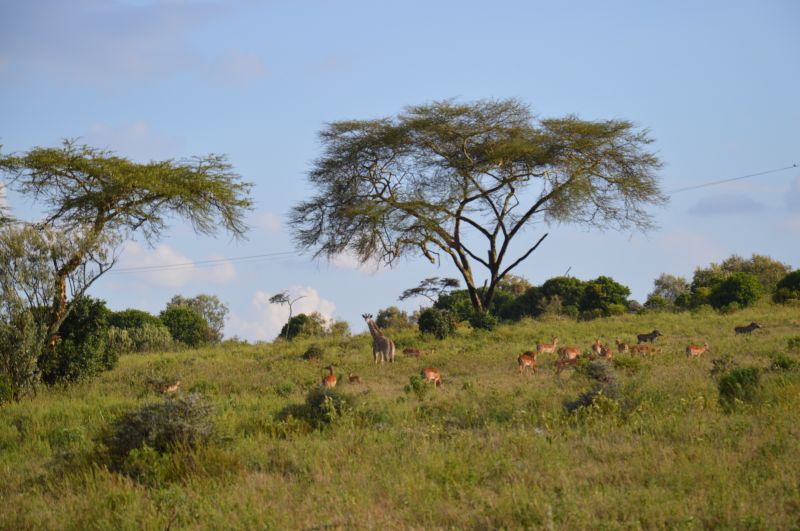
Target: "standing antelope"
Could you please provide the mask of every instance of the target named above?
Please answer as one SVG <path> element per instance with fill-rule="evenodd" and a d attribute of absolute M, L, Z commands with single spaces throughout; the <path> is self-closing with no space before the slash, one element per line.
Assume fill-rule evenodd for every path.
<path fill-rule="evenodd" d="M 422 369 L 421 374 L 423 378 L 426 382 L 431 382 L 435 383 L 436 387 L 444 387 L 439 371 L 434 368 L 429 367 Z"/>
<path fill-rule="evenodd" d="M 599 338 L 596 338 L 594 343 L 591 346 L 591 352 L 596 356 L 602 356 L 603 348 L 604 345 L 600 342 Z"/>
<path fill-rule="evenodd" d="M 333 372 L 334 365 L 330 365 L 327 367 L 329 374 L 323 377 L 322 382 L 321 381 L 322 386 L 327 388 L 331 388 L 335 387 L 337 383 L 337 379 Z"/>
<path fill-rule="evenodd" d="M 609 360 L 613 359 L 613 352 L 611 347 L 607 345 L 601 343 L 600 348 L 600 356 Z"/>
<path fill-rule="evenodd" d="M 619 338 L 615 338 L 615 342 L 617 346 L 619 353 L 624 353 L 629 351 L 630 349 L 629 345 L 621 341 L 620 340 Z"/>
<path fill-rule="evenodd" d="M 519 373 L 522 374 L 525 369 L 528 368 L 532 369 L 532 370 L 535 375 L 538 371 L 536 360 L 537 353 L 530 351 L 526 351 L 518 357 L 518 365 Z"/>
<path fill-rule="evenodd" d="M 374 362 L 377 366 L 378 360 L 378 354 L 380 354 L 381 365 L 385 361 L 394 362 L 395 348 L 393 341 L 384 335 L 372 318 L 372 314 L 362 314 L 362 316 L 366 321 L 370 332 L 373 338 L 373 356 Z"/>
<path fill-rule="evenodd" d="M 546 353 L 555 353 L 557 349 L 557 346 L 559 339 L 558 337 L 554 337 L 551 343 L 538 343 L 536 346 L 536 350 L 537 354 Z"/>
<path fill-rule="evenodd" d="M 420 349 L 416 348 L 404 348 L 402 353 L 406 356 L 411 357 L 418 357 L 422 354 L 421 353 Z"/>
<path fill-rule="evenodd" d="M 577 346 L 566 346 L 558 349 L 559 358 L 557 362 L 557 369 L 556 373 L 559 374 L 565 365 L 574 365 L 580 357 L 581 353 Z"/>
<path fill-rule="evenodd" d="M 702 346 L 691 344 L 686 347 L 686 351 L 687 359 L 692 359 L 698 357 L 705 352 L 709 351 L 709 346 L 706 341 Z"/>

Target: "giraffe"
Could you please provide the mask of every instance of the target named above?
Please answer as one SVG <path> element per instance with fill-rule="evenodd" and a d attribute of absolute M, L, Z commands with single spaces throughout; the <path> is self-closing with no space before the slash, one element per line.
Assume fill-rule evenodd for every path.
<path fill-rule="evenodd" d="M 380 360 L 382 365 L 387 360 L 392 363 L 394 362 L 395 346 L 392 340 L 385 336 L 373 320 L 371 314 L 363 314 L 362 316 L 366 321 L 373 339 L 373 356 L 374 362 L 377 366 L 378 360 L 378 355 L 380 352 Z"/>

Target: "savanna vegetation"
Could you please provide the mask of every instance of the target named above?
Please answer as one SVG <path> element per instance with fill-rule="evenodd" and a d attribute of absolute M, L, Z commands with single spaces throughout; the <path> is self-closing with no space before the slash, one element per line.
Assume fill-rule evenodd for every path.
<path fill-rule="evenodd" d="M 36 396 L 0 407 L 0 529 L 310 528 L 552 527 L 557 528 L 792 528 L 800 519 L 800 412 L 800 322 L 796 305 L 775 305 L 763 300 L 731 315 L 703 307 L 693 312 L 649 312 L 582 321 L 551 315 L 485 330 L 472 330 L 465 323 L 443 341 L 406 327 L 392 334 L 399 353 L 394 365 L 373 366 L 370 336 L 298 338 L 261 345 L 218 344 L 192 350 L 123 355 L 114 369 L 67 387 L 42 388 Z M 656 328 L 664 335 L 655 341 L 662 351 L 648 356 L 615 353 L 612 361 L 581 362 L 556 376 L 553 353 L 539 355 L 537 375 L 519 375 L 516 356 L 555 336 L 586 351 L 595 338 L 635 342 L 635 335 Z M 430 365 L 440 370 L 445 386 L 437 388 L 420 380 L 420 370 Z M 683 352 L 687 344 L 709 342 L 710 351 L 689 362 Z M 340 381 L 335 389 L 320 390 L 320 380 L 331 362 Z M 733 327 L 755 321 L 763 327 L 749 334 L 734 335 Z M 406 358 L 399 354 L 407 346 L 423 350 L 421 358 Z M 182 381 L 179 391 L 169 394 L 162 382 Z M 350 372 L 360 376 L 360 383 L 348 383 Z"/>

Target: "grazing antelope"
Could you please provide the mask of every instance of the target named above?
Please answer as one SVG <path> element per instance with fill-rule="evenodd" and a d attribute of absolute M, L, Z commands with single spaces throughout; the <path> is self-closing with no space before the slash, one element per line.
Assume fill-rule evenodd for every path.
<path fill-rule="evenodd" d="M 602 344 L 600 346 L 600 357 L 607 358 L 605 359 L 609 360 L 613 359 L 613 352 L 610 346 Z"/>
<path fill-rule="evenodd" d="M 413 357 L 420 357 L 421 353 L 420 349 L 416 348 L 407 348 L 403 349 L 403 351 L 404 356 Z"/>
<path fill-rule="evenodd" d="M 334 366 L 330 364 L 327 368 L 329 372 L 329 374 L 323 377 L 322 382 L 321 381 L 322 386 L 327 388 L 331 388 L 335 387 L 337 383 L 337 379 L 333 372 Z"/>
<path fill-rule="evenodd" d="M 629 351 L 630 349 L 629 345 L 621 341 L 620 340 L 619 338 L 615 338 L 615 342 L 619 353 L 621 354 Z"/>
<path fill-rule="evenodd" d="M 560 373 L 564 366 L 569 365 L 574 365 L 580 357 L 581 353 L 577 347 L 573 346 L 566 346 L 558 349 L 559 358 L 557 362 L 557 374 Z"/>
<path fill-rule="evenodd" d="M 736 335 L 743 334 L 748 334 L 752 333 L 756 329 L 762 328 L 756 322 L 752 322 L 746 326 L 738 326 L 734 328 Z"/>
<path fill-rule="evenodd" d="M 654 342 L 656 338 L 663 335 L 657 330 L 653 330 L 651 333 L 645 334 L 641 334 L 637 335 L 637 344 L 648 342 L 650 343 Z"/>
<path fill-rule="evenodd" d="M 631 346 L 632 353 L 643 354 L 652 354 L 655 349 L 653 345 L 649 344 L 639 344 Z"/>
<path fill-rule="evenodd" d="M 371 314 L 362 314 L 362 316 L 366 321 L 370 332 L 373 338 L 373 356 L 374 362 L 377 366 L 378 360 L 378 355 L 380 354 L 381 365 L 385 361 L 394 362 L 395 348 L 394 342 L 383 334 L 373 319 Z"/>
<path fill-rule="evenodd" d="M 162 392 L 165 394 L 171 394 L 177 392 L 181 384 L 181 380 L 176 380 L 174 384 L 167 386 L 163 387 Z"/>
<path fill-rule="evenodd" d="M 551 343 L 538 343 L 536 346 L 536 350 L 537 354 L 546 353 L 556 353 L 558 341 L 559 341 L 559 337 L 554 337 Z"/>
<path fill-rule="evenodd" d="M 525 369 L 528 368 L 532 369 L 535 375 L 538 371 L 536 360 L 537 353 L 530 351 L 526 351 L 518 357 L 518 365 L 519 373 L 522 374 Z"/>
<path fill-rule="evenodd" d="M 362 382 L 359 376 L 354 374 L 351 372 L 349 372 L 348 375 L 349 382 L 352 384 L 358 383 L 362 383 Z"/>
<path fill-rule="evenodd" d="M 439 371 L 434 368 L 429 367 L 422 369 L 421 374 L 423 378 L 426 382 L 433 382 L 438 387 L 444 387 Z"/>
<path fill-rule="evenodd" d="M 692 359 L 698 357 L 705 352 L 709 351 L 709 346 L 707 342 L 700 346 L 691 344 L 686 347 L 686 351 L 687 359 Z"/>

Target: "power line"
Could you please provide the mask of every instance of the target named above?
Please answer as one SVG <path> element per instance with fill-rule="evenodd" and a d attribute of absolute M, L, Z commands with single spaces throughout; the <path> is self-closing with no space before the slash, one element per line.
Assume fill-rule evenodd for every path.
<path fill-rule="evenodd" d="M 746 179 L 769 174 L 785 171 L 794 168 L 798 168 L 797 164 L 791 164 L 793 165 L 784 167 L 750 174 L 737 177 L 720 180 L 687 187 L 681 188 L 667 192 L 668 194 L 672 194 L 691 190 L 723 184 L 729 182 Z"/>
<path fill-rule="evenodd" d="M 176 270 L 198 267 L 213 267 L 222 263 L 232 263 L 267 261 L 273 259 L 287 258 L 298 255 L 293 251 L 282 251 L 284 252 L 267 253 L 263 254 L 229 258 L 212 259 L 200 261 L 158 265 L 133 267 L 117 269 L 113 269 L 107 274 L 116 274 L 150 272 Z"/>

